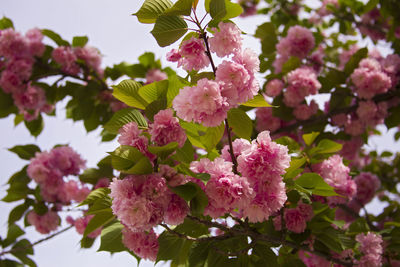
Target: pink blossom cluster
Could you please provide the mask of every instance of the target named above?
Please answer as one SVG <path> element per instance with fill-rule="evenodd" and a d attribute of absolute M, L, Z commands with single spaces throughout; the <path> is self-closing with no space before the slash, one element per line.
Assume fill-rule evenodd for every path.
<path fill-rule="evenodd" d="M 111 191 L 110 196 L 113 198 L 112 205 L 113 212 L 122 223 L 133 232 L 147 231 L 163 221 L 169 224 L 178 224 L 182 223 L 189 210 L 186 202 L 179 197 L 175 196 L 169 189 L 165 178 L 158 174 L 142 175 L 143 176 L 130 175 L 121 180 L 115 177 L 110 185 Z"/>
<path fill-rule="evenodd" d="M 306 96 L 313 95 L 317 94 L 318 91 L 321 87 L 321 85 L 317 79 L 317 75 L 313 69 L 309 67 L 304 66 L 294 70 L 290 72 L 287 76 L 288 87 L 284 93 L 284 102 L 287 106 L 295 108 L 295 107 L 299 106 Z M 311 111 L 313 110 L 311 107 Z"/>
<path fill-rule="evenodd" d="M 122 231 L 123 238 L 122 239 L 123 244 L 130 250 L 134 252 L 138 256 L 141 258 L 146 259 L 153 261 L 156 261 L 158 251 L 159 247 L 158 240 L 158 236 L 152 229 L 147 232 L 135 232 L 131 231 L 127 228 L 124 228 Z"/>
<path fill-rule="evenodd" d="M 65 146 L 61 147 L 56 147 L 49 152 L 45 151 L 40 153 L 36 153 L 35 158 L 32 159 L 27 169 L 28 176 L 36 182 L 40 186 L 41 194 L 44 200 L 48 202 L 60 202 L 64 204 L 68 204 L 73 200 L 79 202 L 85 199 L 90 192 L 89 188 L 88 188 L 79 182 L 73 180 L 65 181 L 63 177 L 70 175 L 78 175 L 81 169 L 85 167 L 85 162 L 72 148 Z"/>
<path fill-rule="evenodd" d="M 355 196 L 355 198 L 360 204 L 364 205 L 368 203 L 372 200 L 375 195 L 376 192 L 379 188 L 381 184 L 379 178 L 375 175 L 371 173 L 367 172 L 363 172 L 356 176 L 355 176 L 354 180 L 357 186 L 357 192 Z"/>
<path fill-rule="evenodd" d="M 286 147 L 277 144 L 271 140 L 268 130 L 258 134 L 258 138 L 251 143 L 244 139 L 236 139 L 233 143 L 233 155 L 237 158 L 238 170 L 242 175 L 242 177 L 232 172 L 232 160 L 228 144 L 223 148 L 221 156 L 213 161 L 203 158 L 198 161 L 191 163 L 191 171 L 198 173 L 208 173 L 211 177 L 205 187 L 205 192 L 209 199 L 209 203 L 204 213 L 214 218 L 217 218 L 225 214 L 229 213 L 249 219 L 250 222 L 260 222 L 265 220 L 275 212 L 282 208 L 287 198 L 284 184 L 280 175 L 284 173 L 289 164 L 290 158 Z M 239 213 L 233 211 L 237 209 Z"/>
<path fill-rule="evenodd" d="M 254 74 L 259 70 L 259 60 L 256 54 L 250 49 L 243 49 L 240 34 L 240 30 L 232 23 L 227 23 L 219 22 L 219 30 L 215 29 L 215 35 L 209 39 L 211 51 L 215 51 L 218 56 L 224 56 L 233 55 L 232 60 L 224 60 L 217 68 L 215 74 L 215 80 L 209 80 L 205 78 L 199 80 L 196 86 L 188 87 L 184 87 L 175 98 L 173 102 L 173 107 L 176 111 L 178 116 L 186 121 L 193 121 L 204 125 L 210 127 L 218 126 L 227 116 L 227 112 L 229 108 L 236 107 L 241 103 L 253 98 L 258 92 L 259 86 Z M 168 59 L 178 61 L 183 59 L 176 55 L 174 50 L 168 54 Z M 199 62 L 199 56 L 192 51 L 195 62 Z M 187 41 L 184 41 L 181 46 L 185 45 Z"/>
<path fill-rule="evenodd" d="M 53 109 L 53 105 L 47 104 L 44 90 L 38 86 L 32 84 L 29 80 L 36 57 L 40 57 L 44 53 L 45 47 L 42 42 L 43 36 L 40 30 L 36 28 L 29 30 L 24 36 L 10 28 L 0 31 L 0 58 L 2 58 L 1 64 L 4 68 L 1 73 L 0 80 L 0 86 L 5 93 L 11 93 L 15 104 L 18 108 L 20 113 L 24 115 L 25 120 L 30 121 L 36 119 L 40 112 L 50 113 Z"/>
<path fill-rule="evenodd" d="M 174 49 L 167 53 L 167 60 L 173 62 L 178 62 L 178 67 L 182 67 L 185 71 L 199 70 L 208 66 L 209 66 L 210 62 L 209 58 L 207 57 L 205 47 L 202 40 L 195 37 L 191 37 L 190 39 L 182 42 L 178 50 Z"/>
<path fill-rule="evenodd" d="M 55 48 L 52 52 L 52 57 L 55 62 L 61 65 L 62 70 L 66 73 L 70 75 L 78 75 L 82 70 L 77 60 L 82 60 L 85 64 L 89 71 L 94 71 L 96 75 L 103 76 L 104 71 L 101 67 L 101 56 L 99 52 L 96 48 L 87 45 L 83 47 L 76 47 L 62 46 Z"/>
<path fill-rule="evenodd" d="M 38 214 L 33 210 L 29 212 L 27 216 L 27 220 L 30 224 L 34 226 L 36 230 L 37 231 L 42 234 L 47 234 L 57 229 L 60 223 L 60 218 L 57 213 L 58 212 L 51 211 L 47 211 L 45 214 L 41 215 Z"/>
<path fill-rule="evenodd" d="M 257 13 L 257 4 L 260 2 L 257 0 L 239 0 L 238 2 L 241 6 L 243 9 L 243 13 L 239 15 L 241 16 L 239 17 L 246 17 L 254 15 L 258 14 Z"/>
<path fill-rule="evenodd" d="M 383 249 L 382 245 L 383 241 L 381 235 L 369 232 L 366 234 L 359 234 L 356 236 L 356 240 L 360 245 L 359 250 L 363 255 L 360 260 L 356 262 L 356 266 L 365 267 L 375 267 L 382 266 L 382 257 Z"/>
<path fill-rule="evenodd" d="M 313 216 L 313 210 L 311 205 L 305 204 L 300 201 L 296 208 L 291 208 L 285 209 L 284 214 L 284 219 L 286 227 L 289 231 L 296 233 L 300 233 L 304 232 L 307 226 L 307 222 L 311 220 Z M 274 226 L 276 230 L 281 231 L 281 220 L 282 220 L 281 216 L 274 217 Z"/>
<path fill-rule="evenodd" d="M 345 66 L 352 56 L 354 54 L 359 50 L 359 47 L 356 45 L 351 45 L 347 50 L 343 50 L 339 55 L 339 64 L 338 68 L 341 70 L 343 70 Z"/>
<path fill-rule="evenodd" d="M 390 26 L 389 27 L 388 19 L 384 16 L 382 16 L 378 8 L 375 8 L 370 11 L 366 13 L 361 16 L 361 21 L 358 25 L 361 34 L 365 35 L 371 38 L 375 42 L 379 40 L 385 39 L 386 36 L 385 31 L 389 30 Z"/>
<path fill-rule="evenodd" d="M 85 215 L 81 217 L 80 217 L 75 220 L 70 216 L 69 216 L 66 218 L 67 222 L 74 226 L 77 232 L 78 233 L 82 235 L 83 235 L 87 226 L 94 216 L 95 215 Z M 95 238 L 101 234 L 102 228 L 103 227 L 100 227 L 98 228 L 87 235 L 90 238 Z"/>
<path fill-rule="evenodd" d="M 125 145 L 134 147 L 137 149 L 146 156 L 152 161 L 157 157 L 148 151 L 148 147 L 149 141 L 147 137 L 143 135 L 142 134 L 142 130 L 139 129 L 137 123 L 133 121 L 126 124 L 121 128 L 119 129 L 119 133 L 120 135 L 118 139 L 118 141 L 121 145 Z"/>
<path fill-rule="evenodd" d="M 265 86 L 265 94 L 270 97 L 274 97 L 279 95 L 282 91 L 285 85 L 283 81 L 279 79 L 273 79 L 269 81 L 268 82 Z"/>
<path fill-rule="evenodd" d="M 307 267 L 331 267 L 332 265 L 330 262 L 323 258 L 317 255 L 301 250 L 298 252 L 299 257 Z"/>
<path fill-rule="evenodd" d="M 351 80 L 355 86 L 354 90 L 360 98 L 367 99 L 372 99 L 375 95 L 384 93 L 388 91 L 392 87 L 392 83 L 390 77 L 383 71 L 381 66 L 379 62 L 375 59 L 367 58 L 360 61 L 359 66 L 354 71 L 351 75 Z"/>
<path fill-rule="evenodd" d="M 171 142 L 177 142 L 180 147 L 183 146 L 187 138 L 184 129 L 180 126 L 178 118 L 174 117 L 172 109 L 167 109 L 161 110 L 154 116 L 154 122 L 149 125 L 149 133 L 151 136 L 151 141 L 160 146 L 164 146 Z"/>
<path fill-rule="evenodd" d="M 331 196 L 333 197 L 328 197 L 329 204 L 333 206 L 347 202 L 347 200 L 351 200 L 355 195 L 357 190 L 357 186 L 355 182 L 351 178 L 349 175 L 350 169 L 343 164 L 342 158 L 338 155 L 334 155 L 329 158 L 325 160 L 321 163 L 317 165 L 314 165 L 314 170 L 319 173 L 326 183 L 333 187 L 335 190 L 342 197 Z"/>
<path fill-rule="evenodd" d="M 205 192 L 209 201 L 208 205 L 205 210 L 205 215 L 209 215 L 213 218 L 217 218 L 227 213 L 231 213 L 235 208 L 242 209 L 246 208 L 252 196 L 253 191 L 246 177 L 242 177 L 232 172 L 232 162 L 226 161 L 222 158 L 218 158 L 213 161 L 203 157 L 200 161 L 192 162 L 191 166 L 191 170 L 198 173 L 206 172 L 210 174 L 210 180 L 206 183 Z"/>
<path fill-rule="evenodd" d="M 316 114 L 318 110 L 318 104 L 313 100 L 308 104 L 303 104 L 299 105 L 294 109 L 293 114 L 297 119 L 302 120 L 307 120 L 312 116 Z"/>
<path fill-rule="evenodd" d="M 283 126 L 285 122 L 281 119 L 277 117 L 273 116 L 273 108 L 269 107 L 264 107 L 260 108 L 256 108 L 256 130 L 259 132 L 267 130 L 271 132 L 272 133 L 279 129 Z"/>
<path fill-rule="evenodd" d="M 302 59 L 306 57 L 310 51 L 314 48 L 315 44 L 315 40 L 312 32 L 308 29 L 302 26 L 296 25 L 289 29 L 286 37 L 282 38 L 276 46 L 277 52 L 279 56 L 276 59 L 273 64 L 275 69 L 275 73 L 280 73 L 282 69 L 283 64 L 292 56 Z"/>

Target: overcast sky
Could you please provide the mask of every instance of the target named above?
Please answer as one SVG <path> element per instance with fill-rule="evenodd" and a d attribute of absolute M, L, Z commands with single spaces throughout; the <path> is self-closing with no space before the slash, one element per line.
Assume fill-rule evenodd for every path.
<path fill-rule="evenodd" d="M 138 23 L 136 17 L 129 15 L 138 10 L 143 0 L 121 0 L 117 1 L 103 0 L 1 0 L 0 16 L 4 15 L 12 19 L 17 30 L 24 33 L 29 29 L 34 27 L 50 29 L 60 34 L 64 39 L 71 41 L 73 36 L 85 35 L 89 36 L 89 44 L 98 48 L 104 56 L 103 61 L 103 67 L 124 61 L 135 63 L 138 56 L 147 51 L 153 51 L 165 64 L 164 55 L 171 47 L 160 49 L 149 32 L 153 26 Z M 102 144 L 98 136 L 101 130 L 86 134 L 82 123 L 73 123 L 65 118 L 63 107 L 65 102 L 57 107 L 58 116 L 50 118 L 45 116 L 45 128 L 42 134 L 36 139 L 32 138 L 23 125 L 13 128 L 13 117 L 5 119 L 0 119 L 0 159 L 2 170 L 0 177 L 0 198 L 4 197 L 7 186 L 3 186 L 9 177 L 27 163 L 5 149 L 18 144 L 36 143 L 43 150 L 47 150 L 57 144 L 68 144 L 86 159 L 88 168 L 94 166 L 98 160 L 105 156 L 105 152 L 114 150 L 117 146 L 116 142 Z M 134 258 L 127 254 L 117 254 L 112 257 L 107 253 L 95 253 L 98 243 L 90 250 L 81 250 L 78 245 L 80 237 L 73 229 L 63 235 L 35 247 L 34 259 L 39 267 L 58 267 L 83 266 L 92 267 L 120 266 L 135 266 L 136 262 Z M 235 21 L 244 32 L 253 33 L 256 25 L 264 22 L 265 18 L 255 17 L 248 19 Z M 12 205 L 6 205 L 0 201 L 0 231 L 2 235 L 7 231 L 6 222 L 8 214 Z M 249 37 L 244 40 L 246 45 L 259 52 L 259 45 L 257 41 Z M 27 228 L 30 240 L 34 241 L 44 237 Z M 371 148 L 382 147 L 382 138 L 370 142 Z M 142 262 L 140 266 L 152 266 L 147 262 Z M 390 145 L 385 145 L 393 151 L 397 147 Z"/>

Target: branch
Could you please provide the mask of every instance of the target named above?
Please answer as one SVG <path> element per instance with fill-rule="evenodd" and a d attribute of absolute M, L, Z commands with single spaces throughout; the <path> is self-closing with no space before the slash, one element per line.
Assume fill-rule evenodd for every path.
<path fill-rule="evenodd" d="M 7 250 L 2 251 L 0 254 L 0 256 L 2 256 L 9 253 L 12 253 L 29 249 L 37 245 L 54 237 L 64 232 L 65 232 L 73 227 L 73 225 L 70 226 L 65 228 L 55 233 L 37 241 L 33 243 L 29 246 L 23 247 L 18 247 Z"/>

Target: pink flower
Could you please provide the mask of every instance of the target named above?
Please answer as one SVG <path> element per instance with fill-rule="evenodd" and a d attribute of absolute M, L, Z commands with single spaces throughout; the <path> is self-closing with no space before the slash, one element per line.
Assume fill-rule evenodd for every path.
<path fill-rule="evenodd" d="M 194 37 L 191 38 L 191 39 L 183 41 L 179 49 L 179 53 L 181 57 L 178 62 L 178 67 L 182 66 L 183 69 L 187 71 L 198 70 L 208 66 L 210 62 L 205 52 L 205 48 L 202 40 Z M 176 57 L 171 57 L 174 58 Z"/>
<path fill-rule="evenodd" d="M 189 212 L 189 207 L 185 200 L 184 200 L 176 194 L 172 194 L 170 201 L 164 215 L 164 219 L 165 223 L 172 225 L 178 225 L 182 223 Z"/>
<path fill-rule="evenodd" d="M 167 61 L 174 62 L 178 62 L 181 58 L 182 57 L 178 50 L 176 49 L 172 49 L 171 51 L 166 54 L 166 57 Z"/>
<path fill-rule="evenodd" d="M 350 199 L 355 195 L 356 191 L 356 185 L 349 175 L 350 169 L 342 163 L 342 159 L 339 155 L 334 155 L 329 158 L 318 165 L 315 168 L 325 181 L 326 183 L 335 188 L 335 191 L 339 194 L 345 196 Z M 329 197 L 331 204 L 347 202 L 343 197 Z"/>
<path fill-rule="evenodd" d="M 58 179 L 62 179 L 62 175 L 61 171 L 53 167 L 52 162 L 52 156 L 53 155 L 48 152 L 45 151 L 40 153 L 36 153 L 35 156 L 31 161 L 27 169 L 27 173 L 29 177 L 35 181 L 37 183 L 42 184 L 40 183 L 45 183 L 48 177 L 58 177 Z"/>
<path fill-rule="evenodd" d="M 35 28 L 28 30 L 25 35 L 28 41 L 29 49 L 31 54 L 35 56 L 41 57 L 43 54 L 45 50 L 45 46 L 42 42 L 43 38 L 43 34 L 41 32 L 38 28 Z"/>
<path fill-rule="evenodd" d="M 72 48 L 64 46 L 60 46 L 60 47 L 55 48 L 52 53 L 52 57 L 54 61 L 61 65 L 63 71 L 67 73 L 67 74 L 76 75 L 80 72 L 80 68 L 78 64 L 76 63 L 77 57 Z"/>
<path fill-rule="evenodd" d="M 304 217 L 298 209 L 286 209 L 284 213 L 284 217 L 287 229 L 295 233 L 300 233 L 304 232 L 307 226 L 306 221 Z"/>
<path fill-rule="evenodd" d="M 379 188 L 381 184 L 379 178 L 375 175 L 371 173 L 367 172 L 362 172 L 354 178 L 354 180 L 357 186 L 357 191 L 356 198 L 360 203 L 364 205 L 371 201 L 374 197 L 375 193 Z"/>
<path fill-rule="evenodd" d="M 355 91 L 360 98 L 369 99 L 373 98 L 377 94 L 386 93 L 392 85 L 390 77 L 382 71 L 380 64 L 374 59 L 364 59 L 359 63 L 359 67 L 351 74 L 351 79 L 355 87 Z"/>
<path fill-rule="evenodd" d="M 361 258 L 357 265 L 361 267 L 367 267 L 371 266 L 376 267 L 381 266 L 382 262 L 382 255 L 383 251 L 382 244 L 383 243 L 382 238 L 379 234 L 368 232 L 370 233 L 364 234 L 359 234 L 356 236 L 356 240 L 360 245 L 359 250 L 364 254 Z"/>
<path fill-rule="evenodd" d="M 27 39 L 23 37 L 20 33 L 16 32 L 11 28 L 1 30 L 0 41 L 0 55 L 1 55 L 9 59 L 16 58 L 31 58 L 32 56 L 30 52 L 28 43 Z"/>
<path fill-rule="evenodd" d="M 286 37 L 282 38 L 276 46 L 277 52 L 282 56 L 288 58 L 291 56 L 295 56 L 300 58 L 304 58 L 312 49 L 315 45 L 315 40 L 312 33 L 309 29 L 296 25 L 289 29 Z"/>
<path fill-rule="evenodd" d="M 43 215 L 39 215 L 34 211 L 33 210 L 28 213 L 27 218 L 28 222 L 35 227 L 36 231 L 37 231 L 42 234 L 47 234 L 57 229 L 60 223 L 60 219 L 57 213 L 52 211 L 49 211 Z"/>
<path fill-rule="evenodd" d="M 23 81 L 27 81 L 30 77 L 32 73 L 32 69 L 33 61 L 32 59 L 21 58 L 23 59 L 15 59 L 8 61 L 7 67 L 6 70 L 7 71 L 13 72 L 19 79 Z"/>
<path fill-rule="evenodd" d="M 259 71 L 259 67 L 260 63 L 258 56 L 252 49 L 248 48 L 246 48 L 246 49 L 238 51 L 232 59 L 233 61 L 242 65 L 243 65 L 250 75 L 253 75 Z"/>
<path fill-rule="evenodd" d="M 287 76 L 288 86 L 286 91 L 284 94 L 284 103 L 290 107 L 295 107 L 303 101 L 306 96 L 316 94 L 321 87 L 321 85 L 317 79 L 317 77 L 313 69 L 304 66 L 291 71 Z"/>
<path fill-rule="evenodd" d="M 260 132 L 263 131 L 267 130 L 272 132 L 272 133 L 279 129 L 282 125 L 282 121 L 280 118 L 276 117 L 273 116 L 273 111 L 271 107 L 263 107 L 261 108 L 257 108 L 256 111 L 256 130 Z"/>
<path fill-rule="evenodd" d="M 298 106 L 294 109 L 293 113 L 296 118 L 300 120 L 307 120 L 312 116 L 317 113 L 318 109 L 318 107 L 317 103 L 313 100 L 312 100 L 309 105 L 305 104 L 302 104 Z"/>
<path fill-rule="evenodd" d="M 299 257 L 304 263 L 307 267 L 331 267 L 332 265 L 331 263 L 323 258 L 311 253 L 300 250 L 299 253 Z"/>
<path fill-rule="evenodd" d="M 233 148 L 234 156 L 237 158 L 242 152 L 243 151 L 250 148 L 251 146 L 250 142 L 248 140 L 240 138 L 236 139 L 235 139 L 232 144 Z M 221 158 L 222 158 L 226 161 L 232 162 L 231 153 L 230 155 L 229 149 L 229 145 L 225 145 L 223 149 L 221 151 Z"/>
<path fill-rule="evenodd" d="M 94 187 L 94 189 L 106 187 L 109 187 L 110 181 L 110 179 L 105 177 L 106 178 L 102 178 L 98 180 Z"/>
<path fill-rule="evenodd" d="M 142 131 L 138 129 L 138 126 L 136 122 L 133 121 L 126 124 L 120 129 L 119 128 L 120 137 L 118 138 L 118 142 L 122 145 L 126 145 L 131 146 L 136 148 L 142 153 L 148 157 L 151 161 L 155 159 L 155 156 L 148 151 L 148 144 L 149 140 L 145 136 L 141 135 Z"/>
<path fill-rule="evenodd" d="M 3 90 L 5 93 L 20 92 L 24 90 L 24 84 L 20 77 L 14 72 L 10 71 L 6 69 L 7 70 L 2 71 L 0 79 L 0 85 Z"/>
<path fill-rule="evenodd" d="M 279 79 L 273 79 L 268 82 L 265 87 L 265 92 L 267 96 L 274 97 L 279 95 L 283 89 L 284 87 L 284 83 Z"/>
<path fill-rule="evenodd" d="M 134 253 L 141 258 L 146 259 L 153 261 L 156 260 L 159 247 L 158 240 L 158 235 L 154 233 L 152 229 L 148 232 L 133 232 L 126 228 L 121 231 L 123 236 L 122 241 L 125 246 Z"/>
<path fill-rule="evenodd" d="M 121 180 L 114 178 L 113 181 L 110 185 L 111 192 L 110 196 L 113 198 L 112 205 L 113 212 L 122 223 L 132 231 L 147 231 L 161 222 L 168 204 L 169 198 L 168 190 L 165 179 L 157 175 L 139 176 L 130 175 Z"/>
<path fill-rule="evenodd" d="M 85 160 L 82 159 L 79 154 L 74 151 L 71 147 L 66 146 L 63 146 L 52 149 L 51 153 L 52 159 L 52 166 L 59 169 L 63 174 L 64 175 L 78 175 L 81 169 L 85 168 Z"/>
<path fill-rule="evenodd" d="M 83 235 L 88 224 L 94 216 L 95 215 L 88 215 L 79 218 L 74 221 L 74 225 L 76 230 L 79 234 Z M 95 238 L 101 234 L 102 227 L 100 227 L 98 228 L 87 235 L 90 238 Z"/>
<path fill-rule="evenodd" d="M 357 45 L 351 45 L 348 50 L 343 50 L 341 54 L 340 53 L 339 58 L 340 63 L 339 65 L 339 69 L 343 70 L 347 62 L 349 61 L 353 54 L 357 52 L 359 48 L 358 47 Z"/>
<path fill-rule="evenodd" d="M 74 49 L 74 53 L 78 59 L 80 59 L 84 61 L 89 68 L 93 70 L 99 75 L 102 77 L 104 72 L 100 65 L 102 60 L 101 56 L 98 50 L 94 47 L 86 45 L 87 46 L 81 47 L 75 47 Z"/>
<path fill-rule="evenodd" d="M 149 125 L 149 133 L 151 136 L 151 141 L 156 143 L 158 145 L 162 146 L 167 144 L 171 142 L 177 142 L 180 147 L 183 146 L 187 138 L 184 129 L 180 126 L 178 118 L 173 117 L 173 112 L 170 108 L 165 110 L 160 110 L 154 117 L 154 123 Z"/>
<path fill-rule="evenodd" d="M 77 202 L 81 202 L 86 199 L 90 192 L 90 190 L 88 187 L 84 186 L 76 181 L 72 180 L 70 180 L 64 184 L 64 188 L 63 189 L 65 192 L 69 200 L 73 200 Z"/>
<path fill-rule="evenodd" d="M 230 105 L 226 102 L 226 98 L 221 95 L 219 84 L 216 82 L 205 79 L 199 80 L 197 86 L 189 87 L 183 87 L 173 101 L 173 108 L 177 111 L 177 116 L 186 121 L 201 123 L 207 127 L 212 127 L 220 125 L 223 120 L 227 117 L 227 111 Z"/>
<path fill-rule="evenodd" d="M 358 136 L 365 132 L 365 126 L 362 121 L 358 119 L 353 116 L 354 117 L 352 117 L 346 121 L 345 126 L 345 132 L 353 136 Z"/>
<path fill-rule="evenodd" d="M 243 151 L 242 153 L 238 158 L 238 170 L 242 175 L 257 181 L 268 181 L 272 182 L 277 177 L 281 179 L 280 175 L 285 174 L 285 169 L 289 167 L 290 163 L 290 159 L 287 147 L 278 144 L 272 141 L 269 134 L 269 131 L 266 131 L 259 133 L 257 139 L 252 142 L 252 146 L 248 149 Z"/>
<path fill-rule="evenodd" d="M 154 82 L 163 80 L 168 79 L 168 77 L 166 73 L 161 71 L 162 70 L 156 69 L 149 69 L 151 70 L 147 71 L 145 79 L 146 79 L 146 84 L 149 84 Z"/>
<path fill-rule="evenodd" d="M 226 56 L 230 54 L 234 54 L 241 49 L 242 44 L 241 31 L 236 25 L 232 23 L 228 23 L 220 22 L 218 25 L 219 31 L 215 28 L 211 28 L 215 32 L 213 37 L 209 38 L 209 43 L 211 51 L 216 53 L 220 58 Z"/>
<path fill-rule="evenodd" d="M 271 179 L 271 182 L 267 182 L 259 181 L 255 182 L 253 187 L 254 193 L 254 197 L 246 207 L 241 210 L 243 217 L 248 218 L 250 222 L 262 222 L 269 219 L 267 218 L 272 215 L 281 209 L 286 201 L 287 197 L 285 189 L 285 185 L 282 181 L 282 179 L 280 176 Z"/>
<path fill-rule="evenodd" d="M 216 74 L 216 81 L 219 82 L 221 89 L 221 95 L 227 99 L 228 103 L 232 106 L 236 106 L 240 103 L 246 102 L 248 100 L 253 98 L 257 93 L 259 89 L 258 84 L 254 84 L 254 77 L 251 76 L 244 66 L 238 63 L 234 62 L 227 61 L 223 61 L 218 67 Z"/>

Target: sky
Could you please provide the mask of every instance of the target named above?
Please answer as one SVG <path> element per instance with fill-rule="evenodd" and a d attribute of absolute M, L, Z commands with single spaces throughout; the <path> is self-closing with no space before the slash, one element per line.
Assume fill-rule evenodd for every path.
<path fill-rule="evenodd" d="M 147 51 L 151 51 L 165 63 L 165 55 L 173 46 L 165 48 L 159 48 L 150 33 L 152 26 L 139 23 L 135 17 L 130 15 L 139 9 L 143 0 L 120 0 L 116 1 L 104 0 L 1 0 L 0 11 L 0 16 L 6 16 L 12 19 L 17 30 L 23 33 L 34 27 L 50 29 L 58 33 L 65 39 L 71 41 L 73 36 L 87 35 L 89 39 L 89 44 L 98 48 L 103 55 L 103 67 L 118 63 L 122 61 L 133 63 L 137 62 L 138 56 Z M 6 188 L 5 184 L 11 175 L 22 168 L 27 162 L 21 160 L 6 149 L 19 144 L 35 143 L 43 150 L 48 150 L 56 144 L 68 144 L 86 159 L 88 167 L 93 167 L 108 151 L 112 151 L 119 145 L 115 142 L 105 143 L 100 142 L 99 134 L 101 129 L 87 134 L 81 122 L 75 123 L 65 118 L 64 102 L 57 106 L 57 118 L 44 116 L 45 122 L 45 128 L 41 135 L 36 139 L 32 137 L 22 124 L 14 128 L 13 117 L 0 120 L 0 160 L 1 164 L 0 185 L 0 198 L 4 197 Z M 115 265 L 121 267 L 136 265 L 136 260 L 131 256 L 125 253 L 119 253 L 112 256 L 108 253 L 102 252 L 96 253 L 97 242 L 92 249 L 86 250 L 80 249 L 79 243 L 80 237 L 72 228 L 71 230 L 51 240 L 36 246 L 34 258 L 39 267 L 68 266 L 103 267 Z M 393 146 L 393 132 L 386 138 L 374 138 L 369 145 L 371 149 L 379 148 L 380 151 L 386 148 L 392 151 L 399 150 L 398 143 Z M 242 30 L 250 34 L 254 33 L 256 25 L 261 24 L 266 19 L 256 16 L 251 18 L 234 20 Z M 6 224 L 8 213 L 13 206 L 0 202 L 0 234 L 4 235 L 7 229 Z M 245 47 L 250 47 L 258 52 L 260 48 L 258 41 L 249 36 L 244 39 Z M 31 228 L 27 229 L 29 240 L 34 241 L 44 237 Z M 140 266 L 152 266 L 151 262 L 141 262 Z"/>

